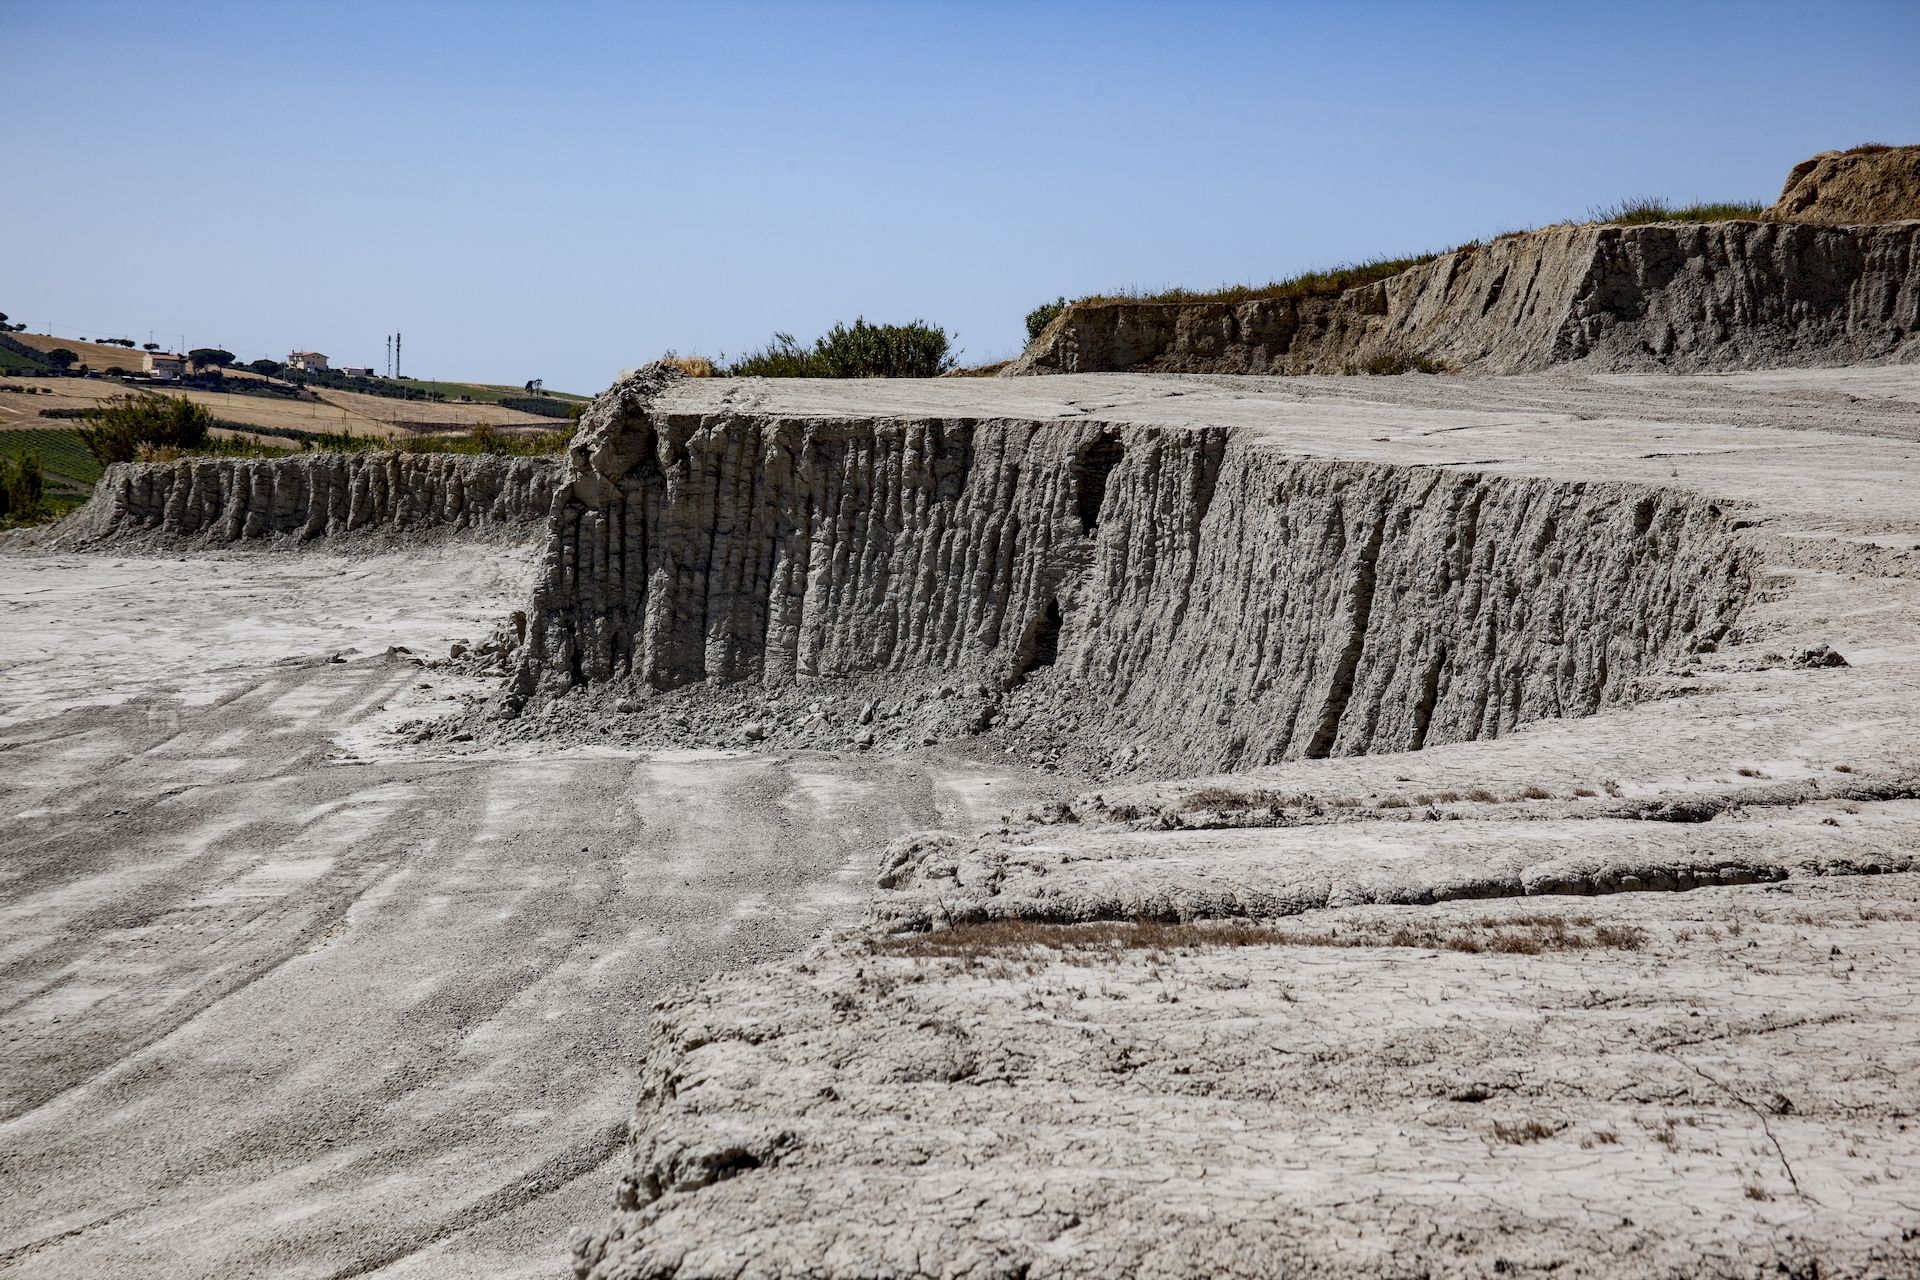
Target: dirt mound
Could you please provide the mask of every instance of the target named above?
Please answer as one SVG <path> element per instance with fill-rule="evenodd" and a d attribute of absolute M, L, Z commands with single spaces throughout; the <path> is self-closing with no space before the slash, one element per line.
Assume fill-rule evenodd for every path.
<path fill-rule="evenodd" d="M 1920 219 L 1920 146 L 1863 146 L 1851 150 L 1823 152 L 1793 167 L 1781 195 L 1766 215 L 1773 220 L 1838 225 L 1877 223 Z"/>

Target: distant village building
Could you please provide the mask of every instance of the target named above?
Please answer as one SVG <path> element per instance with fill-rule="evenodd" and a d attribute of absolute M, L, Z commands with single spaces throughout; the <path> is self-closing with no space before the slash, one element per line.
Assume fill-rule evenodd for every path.
<path fill-rule="evenodd" d="M 185 372 L 185 359 L 181 355 L 159 352 L 148 352 L 144 354 L 143 371 L 152 377 L 177 379 L 183 377 Z"/>
<path fill-rule="evenodd" d="M 317 352 L 290 352 L 286 361 L 287 365 L 297 370 L 308 372 L 320 372 L 328 370 L 327 356 Z"/>
<path fill-rule="evenodd" d="M 374 376 L 374 369 L 369 367 L 343 366 L 338 371 L 347 376 L 365 378 L 370 378 Z"/>

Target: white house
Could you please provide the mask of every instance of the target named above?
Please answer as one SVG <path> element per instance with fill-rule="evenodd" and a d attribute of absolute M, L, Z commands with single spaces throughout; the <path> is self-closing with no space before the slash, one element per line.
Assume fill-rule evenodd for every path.
<path fill-rule="evenodd" d="M 343 366 L 338 371 L 347 376 L 365 378 L 370 378 L 374 376 L 374 371 L 372 367 Z"/>
<path fill-rule="evenodd" d="M 295 369 L 307 372 L 319 372 L 328 370 L 327 356 L 321 353 L 307 351 L 303 352 L 289 352 L 286 364 Z"/>
<path fill-rule="evenodd" d="M 143 371 L 148 375 L 161 378 L 181 378 L 185 372 L 185 359 L 180 355 L 161 352 L 148 352 L 144 354 Z"/>

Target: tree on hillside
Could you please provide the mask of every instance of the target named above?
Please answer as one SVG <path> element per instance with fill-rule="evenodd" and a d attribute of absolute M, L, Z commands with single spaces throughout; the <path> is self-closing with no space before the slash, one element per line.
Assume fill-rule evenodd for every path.
<path fill-rule="evenodd" d="M 188 354 L 188 361 L 197 368 L 222 367 L 230 366 L 235 360 L 234 353 L 218 348 L 194 348 Z"/>
<path fill-rule="evenodd" d="M 253 372 L 270 377 L 275 377 L 285 373 L 286 366 L 281 362 L 265 358 L 252 360 L 246 367 Z"/>
<path fill-rule="evenodd" d="M 160 344 L 152 342 L 141 344 L 143 350 L 151 352 L 160 351 Z"/>
<path fill-rule="evenodd" d="M 58 369 L 66 370 L 79 361 L 78 353 L 66 348 L 56 348 L 46 353 L 46 359 Z"/>

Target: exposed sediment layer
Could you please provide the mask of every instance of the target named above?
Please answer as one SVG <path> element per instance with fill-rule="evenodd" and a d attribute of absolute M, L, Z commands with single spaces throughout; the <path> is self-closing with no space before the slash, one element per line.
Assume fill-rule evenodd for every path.
<path fill-rule="evenodd" d="M 188 458 L 172 462 L 114 464 L 101 479 L 90 502 L 63 531 L 63 540 L 91 542 L 119 536 L 158 535 L 221 543 L 281 537 L 305 540 L 356 533 L 527 527 L 548 515 L 560 469 L 553 459 L 380 452 L 356 454 L 313 453 L 272 459 Z"/>
<path fill-rule="evenodd" d="M 1767 217 L 1779 220 L 1828 224 L 1851 224 L 1920 219 L 1920 146 L 1867 146 L 1845 151 L 1823 152 L 1795 166 Z"/>
<path fill-rule="evenodd" d="M 1731 220 L 1721 223 L 1553 227 L 1465 247 L 1390 278 L 1329 297 L 1252 299 L 1238 302 L 1094 302 L 1069 305 L 1006 371 L 1006 375 L 1115 371 L 1262 374 L 1348 373 L 1431 361 L 1450 370 L 1513 373 L 1569 364 L 1606 371 L 1701 371 L 1920 359 L 1920 222 L 1832 227 Z"/>
<path fill-rule="evenodd" d="M 1539 717 L 1582 715 L 1633 696 L 1638 678 L 1725 635 L 1749 585 L 1721 506 L 1675 490 L 1294 457 L 1221 428 L 954 418 L 797 418 L 757 413 L 653 413 L 658 375 L 642 375 L 597 405 L 553 518 L 547 557 L 509 696 L 514 710 L 588 684 L 657 691 L 708 681 L 783 684 L 887 675 L 973 682 L 986 691 L 974 731 L 1039 715 L 1096 742 L 1137 741 L 1135 756 L 1163 767 L 1210 769 L 1492 738 Z"/>

